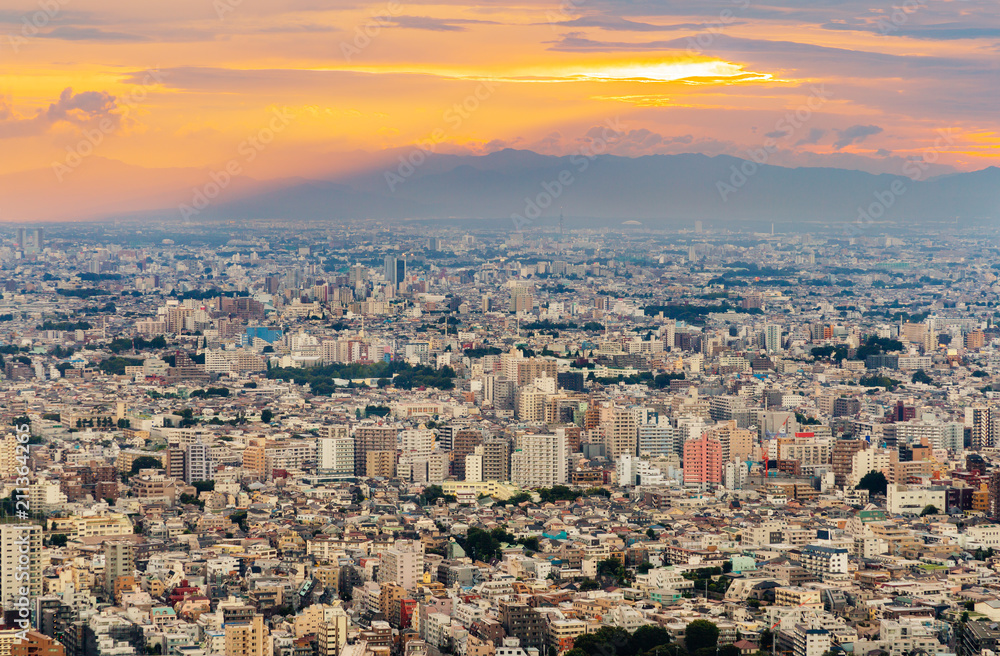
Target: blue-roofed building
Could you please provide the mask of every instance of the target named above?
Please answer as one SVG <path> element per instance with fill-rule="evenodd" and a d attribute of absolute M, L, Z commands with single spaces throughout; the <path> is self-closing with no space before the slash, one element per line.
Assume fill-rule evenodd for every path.
<path fill-rule="evenodd" d="M 263 326 L 248 326 L 246 330 L 246 343 L 251 344 L 255 338 L 259 338 L 271 344 L 281 339 L 283 335 L 282 330 Z"/>

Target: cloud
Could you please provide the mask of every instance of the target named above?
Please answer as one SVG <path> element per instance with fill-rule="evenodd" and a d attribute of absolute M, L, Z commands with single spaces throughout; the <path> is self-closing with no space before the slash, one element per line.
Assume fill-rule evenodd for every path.
<path fill-rule="evenodd" d="M 467 31 L 466 25 L 471 24 L 497 24 L 496 22 L 490 21 L 467 19 L 441 19 L 429 17 L 417 16 L 404 16 L 391 17 L 386 22 L 397 27 L 433 31 Z"/>
<path fill-rule="evenodd" d="M 811 128 L 807 134 L 795 144 L 796 146 L 817 144 L 827 131 L 820 128 Z"/>
<path fill-rule="evenodd" d="M 74 94 L 72 88 L 65 88 L 58 101 L 50 105 L 46 113 L 49 120 L 53 122 L 63 120 L 78 123 L 84 123 L 97 118 L 112 115 L 116 107 L 116 98 L 105 92 L 85 92 Z"/>
<path fill-rule="evenodd" d="M 594 27 L 611 31 L 623 31 L 646 32 L 690 30 L 700 30 L 706 28 L 703 23 L 685 23 L 666 25 L 658 25 L 649 23 L 633 21 L 617 17 L 607 16 L 609 17 L 589 16 L 555 23 L 554 25 L 562 27 Z"/>
<path fill-rule="evenodd" d="M 47 109 L 38 111 L 34 116 L 28 117 L 18 114 L 6 98 L 0 99 L 0 139 L 42 135 L 59 122 L 82 126 L 89 126 L 110 118 L 114 130 L 120 125 L 121 117 L 115 97 L 105 92 L 92 91 L 75 94 L 71 88 L 65 88 L 56 102 L 50 104 Z"/>
<path fill-rule="evenodd" d="M 102 41 L 135 42 L 149 41 L 146 37 L 120 32 L 106 31 L 98 28 L 86 27 L 60 26 L 46 33 L 39 34 L 39 38 L 56 39 L 70 41 Z"/>
<path fill-rule="evenodd" d="M 855 125 L 842 130 L 836 130 L 839 138 L 833 143 L 835 150 L 840 150 L 850 145 L 862 143 L 869 137 L 883 132 L 883 128 L 873 125 Z"/>

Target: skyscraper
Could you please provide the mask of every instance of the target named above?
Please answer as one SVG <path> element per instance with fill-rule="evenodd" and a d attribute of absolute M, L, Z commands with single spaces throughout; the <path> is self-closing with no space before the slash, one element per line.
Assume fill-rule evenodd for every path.
<path fill-rule="evenodd" d="M 405 259 L 387 255 L 384 259 L 384 275 L 386 280 L 395 287 L 405 279 L 406 273 L 406 263 Z"/>

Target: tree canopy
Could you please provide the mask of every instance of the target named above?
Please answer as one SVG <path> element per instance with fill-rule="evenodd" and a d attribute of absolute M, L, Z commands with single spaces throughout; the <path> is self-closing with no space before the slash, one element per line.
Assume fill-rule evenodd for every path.
<path fill-rule="evenodd" d="M 134 459 L 130 471 L 132 475 L 138 474 L 140 470 L 153 468 L 158 469 L 162 467 L 162 463 L 158 458 L 151 456 L 141 456 Z"/>
<path fill-rule="evenodd" d="M 707 620 L 694 620 L 685 627 L 685 645 L 689 653 L 693 653 L 705 648 L 714 649 L 718 643 L 719 631 L 718 626 Z"/>
<path fill-rule="evenodd" d="M 885 495 L 887 490 L 888 482 L 885 476 L 882 472 L 873 470 L 864 476 L 856 487 L 856 489 L 867 489 L 873 495 Z"/>

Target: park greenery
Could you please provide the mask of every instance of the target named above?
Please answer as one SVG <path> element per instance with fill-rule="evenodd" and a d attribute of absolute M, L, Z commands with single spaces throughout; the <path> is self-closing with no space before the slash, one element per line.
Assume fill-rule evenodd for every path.
<path fill-rule="evenodd" d="M 410 389 L 426 387 L 449 390 L 454 388 L 455 371 L 447 366 L 437 369 L 425 365 L 413 366 L 401 361 L 394 362 L 379 362 L 371 364 L 334 364 L 305 368 L 270 368 L 266 375 L 271 379 L 289 380 L 301 385 L 308 384 L 313 394 L 324 396 L 329 395 L 339 389 L 333 379 L 344 379 L 348 380 L 370 378 L 390 380 L 392 386 L 398 389 Z"/>

